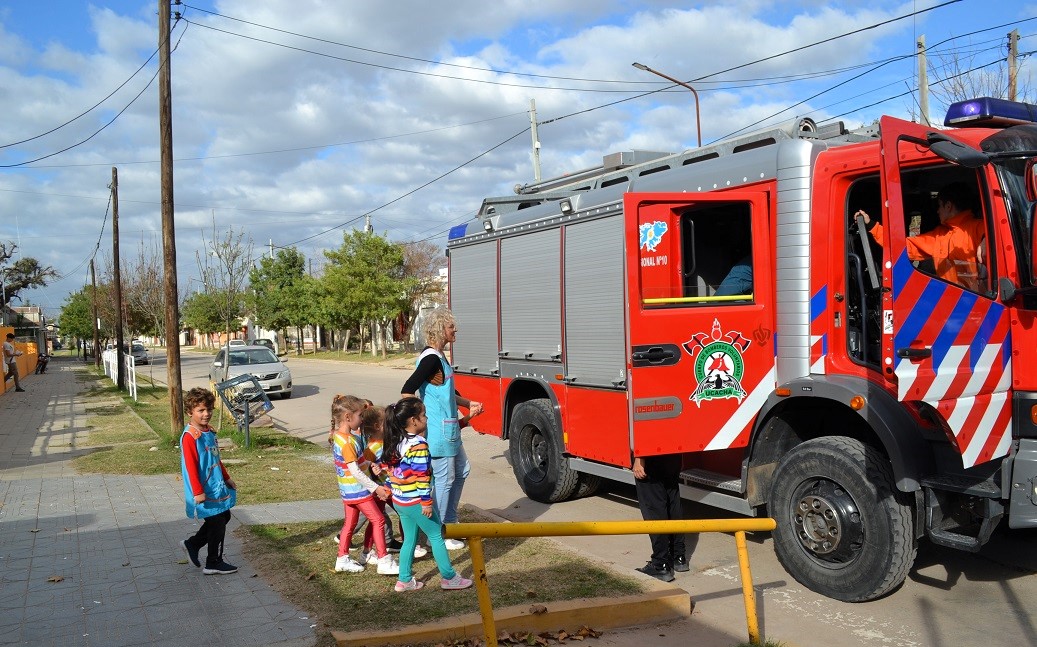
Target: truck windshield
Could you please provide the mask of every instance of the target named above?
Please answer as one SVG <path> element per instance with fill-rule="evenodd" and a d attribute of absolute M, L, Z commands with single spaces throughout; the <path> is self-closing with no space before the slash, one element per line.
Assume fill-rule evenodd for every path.
<path fill-rule="evenodd" d="M 1027 158 L 1002 158 L 994 161 L 1000 182 L 1003 188 L 1012 225 L 1018 256 L 1019 269 L 1023 285 L 1037 285 L 1037 277 L 1032 276 L 1030 271 L 1032 255 L 1034 251 L 1031 246 L 1034 210 L 1035 203 L 1027 199 L 1025 170 Z"/>

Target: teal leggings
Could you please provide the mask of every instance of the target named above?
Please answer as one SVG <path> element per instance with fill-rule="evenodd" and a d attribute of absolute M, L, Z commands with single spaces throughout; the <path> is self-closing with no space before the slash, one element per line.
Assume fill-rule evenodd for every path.
<path fill-rule="evenodd" d="M 441 576 L 445 579 L 452 579 L 456 574 L 450 562 L 449 555 L 443 540 L 440 520 L 434 509 L 431 519 L 426 517 L 422 514 L 421 505 L 397 505 L 396 509 L 401 521 L 404 539 L 399 555 L 399 582 L 408 582 L 413 578 L 412 571 L 413 555 L 418 536 L 418 529 L 424 532 L 428 538 L 433 555 Z"/>

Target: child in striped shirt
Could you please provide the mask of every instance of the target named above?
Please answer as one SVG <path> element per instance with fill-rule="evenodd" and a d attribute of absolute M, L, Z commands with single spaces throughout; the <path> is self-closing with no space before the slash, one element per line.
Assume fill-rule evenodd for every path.
<path fill-rule="evenodd" d="M 419 398 L 405 397 L 395 404 L 387 406 L 382 461 L 388 469 L 394 507 L 400 516 L 404 540 L 399 559 L 399 575 L 394 591 L 401 592 L 420 589 L 424 584 L 414 578 L 411 571 L 414 550 L 419 527 L 427 537 L 442 579 L 441 588 L 447 590 L 465 589 L 472 586 L 472 580 L 463 577 L 453 569 L 442 535 L 440 520 L 433 507 L 429 446 L 423 436 L 427 428 L 426 409 Z"/>
<path fill-rule="evenodd" d="M 388 554 L 384 534 L 384 518 L 374 496 L 387 500 L 391 492 L 388 487 L 375 483 L 366 472 L 367 461 L 364 455 L 365 444 L 360 430 L 362 413 L 368 405 L 364 400 L 351 395 L 336 395 L 332 401 L 331 422 L 331 443 L 339 490 L 344 506 L 344 523 L 339 536 L 339 548 L 335 568 L 336 572 L 360 573 L 364 568 L 365 557 L 358 562 L 349 557 L 349 547 L 361 512 L 367 517 L 374 529 L 374 544 L 376 553 L 377 573 L 385 575 L 397 575 L 400 569 L 392 556 Z"/>

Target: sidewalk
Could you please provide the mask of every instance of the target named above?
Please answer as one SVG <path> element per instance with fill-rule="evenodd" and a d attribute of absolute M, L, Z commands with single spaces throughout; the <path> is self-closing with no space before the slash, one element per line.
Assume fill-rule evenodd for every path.
<path fill-rule="evenodd" d="M 59 645 L 224 645 L 311 645 L 315 642 L 314 621 L 289 604 L 252 570 L 240 554 L 240 543 L 228 534 L 225 556 L 242 570 L 232 576 L 205 576 L 186 561 L 179 543 L 199 524 L 184 515 L 182 487 L 175 475 L 151 476 L 74 475 L 69 461 L 83 452 L 77 448 L 87 421 L 84 403 L 76 398 L 81 388 L 72 369 L 76 359 L 55 358 L 44 375 L 28 375 L 23 382 L 27 392 L 0 395 L 0 644 Z M 335 518 L 341 515 L 341 506 L 237 507 L 232 527 L 243 521 L 295 520 L 298 511 Z"/>

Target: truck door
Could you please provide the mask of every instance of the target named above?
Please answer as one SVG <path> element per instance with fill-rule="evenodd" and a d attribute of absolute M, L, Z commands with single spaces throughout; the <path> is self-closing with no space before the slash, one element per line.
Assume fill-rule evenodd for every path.
<path fill-rule="evenodd" d="M 688 452 L 746 445 L 749 426 L 764 398 L 774 389 L 773 280 L 770 221 L 771 194 L 765 191 L 736 191 L 701 194 L 627 194 L 624 201 L 627 272 L 629 349 L 628 362 L 631 399 L 632 446 L 636 455 Z"/>
<path fill-rule="evenodd" d="M 986 183 L 986 169 L 967 169 L 939 161 L 922 162 L 927 148 L 918 145 L 932 129 L 884 116 L 880 123 L 882 154 L 881 180 L 883 201 L 882 224 L 877 242 L 883 246 L 883 337 L 882 370 L 887 380 L 895 383 L 900 401 L 924 401 L 939 411 L 953 434 L 965 468 L 1006 454 L 1009 448 L 1011 415 L 1011 348 L 1007 309 L 996 300 L 996 258 L 997 240 Z M 941 225 L 948 196 L 954 195 L 975 216 L 964 221 L 966 227 L 974 227 L 971 236 L 946 237 L 951 223 Z M 975 245 L 967 241 L 983 236 Z"/>

